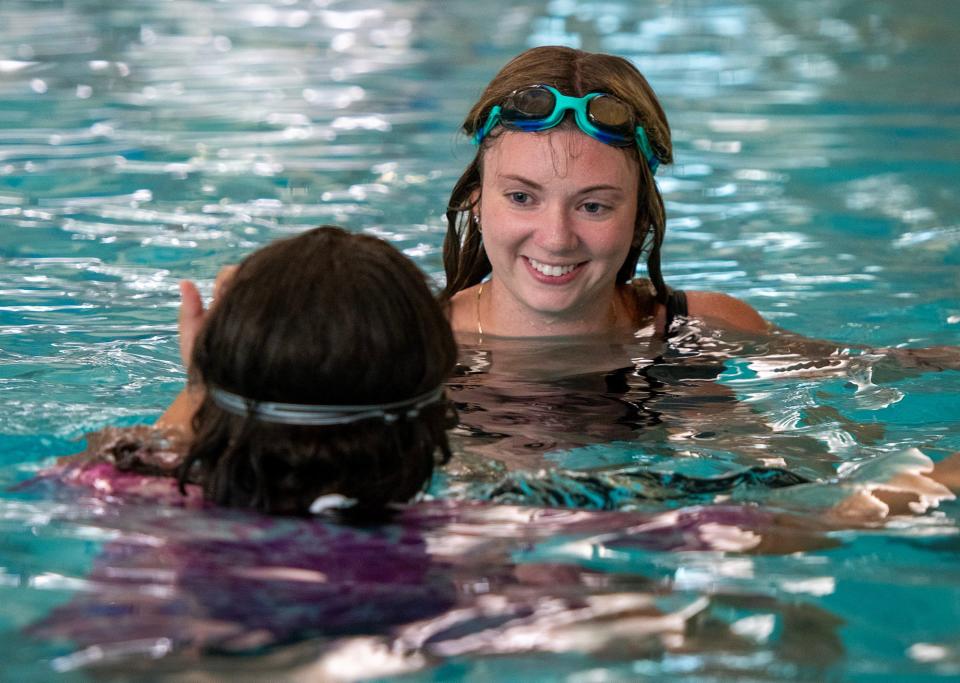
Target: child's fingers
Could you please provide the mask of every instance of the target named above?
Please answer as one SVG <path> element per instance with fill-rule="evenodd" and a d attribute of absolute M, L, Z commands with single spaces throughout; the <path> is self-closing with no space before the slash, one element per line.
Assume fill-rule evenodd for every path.
<path fill-rule="evenodd" d="M 206 313 L 204 309 L 201 295 L 197 287 L 192 281 L 182 280 L 180 284 L 181 301 L 178 318 L 178 327 L 180 344 L 181 358 L 185 368 L 189 368 L 194 342 L 205 317 Z"/>

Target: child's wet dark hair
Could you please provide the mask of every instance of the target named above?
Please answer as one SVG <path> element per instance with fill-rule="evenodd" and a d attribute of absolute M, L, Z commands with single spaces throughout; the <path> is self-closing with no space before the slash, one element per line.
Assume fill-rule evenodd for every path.
<path fill-rule="evenodd" d="M 191 381 L 254 400 L 314 405 L 367 405 L 404 401 L 439 388 L 456 366 L 456 346 L 447 321 L 418 267 L 383 240 L 326 226 L 269 245 L 244 260 L 224 295 L 214 304 L 192 350 Z M 446 430 L 452 423 L 453 408 L 444 397 L 409 415 L 404 411 L 345 424 L 314 426 L 278 424 L 224 410 L 207 392 L 193 419 L 195 437 L 180 472 L 180 482 L 200 481 L 207 499 L 219 504 L 284 514 L 306 514 L 317 497 L 335 493 L 356 501 L 352 511 L 359 515 L 377 515 L 393 502 L 406 502 L 429 484 L 435 464 L 450 459 Z"/>

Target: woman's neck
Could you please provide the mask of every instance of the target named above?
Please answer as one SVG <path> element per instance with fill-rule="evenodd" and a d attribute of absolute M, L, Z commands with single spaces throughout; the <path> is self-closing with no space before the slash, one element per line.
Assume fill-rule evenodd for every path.
<path fill-rule="evenodd" d="M 555 313 L 533 310 L 512 297 L 494 277 L 476 288 L 475 311 L 476 331 L 480 336 L 489 335 L 508 337 L 547 337 L 592 335 L 631 334 L 640 326 L 642 316 L 634 294 L 630 285 L 611 287 L 605 294 L 590 301 L 590 305 L 582 310 L 564 311 Z"/>

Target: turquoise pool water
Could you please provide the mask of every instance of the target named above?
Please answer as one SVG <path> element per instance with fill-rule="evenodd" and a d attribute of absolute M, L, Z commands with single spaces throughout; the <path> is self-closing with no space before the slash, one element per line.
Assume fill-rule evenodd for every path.
<path fill-rule="evenodd" d="M 951 3 L 872 3 L 687 0 L 680 2 L 340 2 L 333 0 L 130 2 L 5 0 L 0 8 L 0 424 L 0 657 L 9 680 L 219 676 L 240 680 L 374 677 L 410 680 L 717 680 L 926 680 L 960 675 L 960 575 L 957 502 L 868 529 L 826 526 L 823 511 L 858 486 L 909 468 L 920 452 L 937 461 L 960 449 L 960 372 L 918 372 L 881 359 L 842 360 L 811 352 L 815 370 L 751 340 L 709 338 L 668 350 L 647 339 L 620 348 L 568 348 L 464 340 L 463 373 L 449 387 L 463 409 L 455 462 L 433 488 L 433 500 L 385 529 L 361 530 L 117 501 L 42 486 L 12 491 L 57 456 L 79 450 L 89 430 L 152 421 L 184 382 L 174 338 L 177 280 L 193 276 L 208 291 L 218 267 L 277 237 L 330 221 L 388 238 L 439 280 L 444 201 L 473 149 L 454 132 L 473 98 L 504 61 L 529 45 L 560 42 L 634 58 L 662 98 L 674 132 L 677 164 L 659 175 L 669 214 L 665 274 L 674 287 L 718 289 L 743 298 L 784 329 L 845 345 L 960 345 L 960 46 L 960 8 Z M 749 474 L 759 465 L 814 481 L 796 488 Z M 682 478 L 727 477 L 716 490 L 678 484 Z"/>

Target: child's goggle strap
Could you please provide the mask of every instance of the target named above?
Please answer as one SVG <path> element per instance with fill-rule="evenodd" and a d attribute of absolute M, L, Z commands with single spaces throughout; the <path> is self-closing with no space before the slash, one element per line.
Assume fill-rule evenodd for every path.
<path fill-rule="evenodd" d="M 249 417 L 261 422 L 307 426 L 327 426 L 349 424 L 363 420 L 377 418 L 391 424 L 402 417 L 417 418 L 421 409 L 445 399 L 444 389 L 442 385 L 426 393 L 406 400 L 382 404 L 338 405 L 298 404 L 255 400 L 229 392 L 218 387 L 208 387 L 209 396 L 222 410 L 241 417 Z"/>
<path fill-rule="evenodd" d="M 503 103 L 492 108 L 483 126 L 475 133 L 474 144 L 480 144 L 498 124 L 509 129 L 523 131 L 542 131 L 556 126 L 562 121 L 568 111 L 573 113 L 576 124 L 583 132 L 608 145 L 624 147 L 636 144 L 645 158 L 653 174 L 661 163 L 654 153 L 644 127 L 635 124 L 635 117 L 631 108 L 617 97 L 604 93 L 594 92 L 581 97 L 566 96 L 552 86 L 539 84 L 518 89 L 509 95 Z"/>

